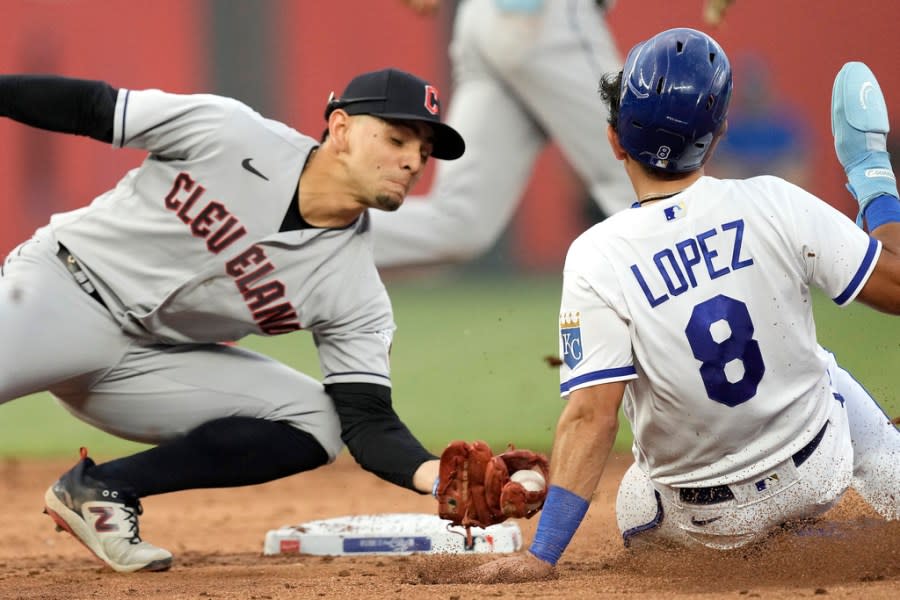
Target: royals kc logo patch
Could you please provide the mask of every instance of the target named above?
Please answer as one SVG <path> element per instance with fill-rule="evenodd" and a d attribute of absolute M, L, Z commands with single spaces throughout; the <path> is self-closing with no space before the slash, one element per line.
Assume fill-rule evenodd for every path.
<path fill-rule="evenodd" d="M 571 312 L 564 312 L 560 314 L 560 336 L 564 362 L 570 369 L 574 369 L 583 357 L 583 352 L 580 327 L 580 313 L 576 311 Z"/>

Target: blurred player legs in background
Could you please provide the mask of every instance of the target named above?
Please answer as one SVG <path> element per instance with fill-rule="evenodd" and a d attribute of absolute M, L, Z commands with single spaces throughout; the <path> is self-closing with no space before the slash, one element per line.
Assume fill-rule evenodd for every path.
<path fill-rule="evenodd" d="M 454 87 L 447 119 L 466 138 L 468 151 L 461 160 L 437 165 L 431 189 L 425 197 L 413 197 L 399 214 L 373 214 L 376 264 L 382 268 L 424 265 L 472 260 L 488 251 L 512 219 L 530 179 L 533 166 L 544 146 L 555 142 L 606 217 L 630 206 L 634 191 L 604 142 L 604 126 L 597 116 L 603 109 L 595 85 L 603 73 L 617 70 L 623 61 L 603 16 L 616 0 L 465 0 L 458 5 L 450 48 Z M 703 17 L 711 25 L 719 24 L 732 0 L 705 0 Z M 442 0 L 401 0 L 420 14 L 434 14 Z"/>
<path fill-rule="evenodd" d="M 511 220 L 529 180 L 532 167 L 542 149 L 550 142 L 556 142 L 606 216 L 628 207 L 634 192 L 603 140 L 602 105 L 595 85 L 602 73 L 618 69 L 622 61 L 603 18 L 604 3 L 593 0 L 466 0 L 459 5 L 450 50 L 453 68 L 454 84 L 447 120 L 467 139 L 467 152 L 458 162 L 437 165 L 434 182 L 427 198 L 411 198 L 402 212 L 390 215 L 373 214 L 376 262 L 380 268 L 470 260 L 486 252 Z M 421 13 L 435 10 L 438 0 L 403 0 Z"/>

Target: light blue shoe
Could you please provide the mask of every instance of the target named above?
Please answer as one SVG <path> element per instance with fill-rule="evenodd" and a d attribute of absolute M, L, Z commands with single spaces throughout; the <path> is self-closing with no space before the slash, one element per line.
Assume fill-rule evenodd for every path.
<path fill-rule="evenodd" d="M 537 13 L 543 8 L 544 0 L 495 0 L 497 7 L 502 11 L 507 12 L 530 13 Z"/>
<path fill-rule="evenodd" d="M 889 131 L 889 123 L 886 105 L 881 89 L 874 75 L 866 65 L 860 62 L 848 62 L 841 68 L 834 82 L 832 97 L 831 124 L 836 153 L 848 177 L 848 188 L 861 206 L 857 223 L 861 224 L 864 211 L 870 201 L 883 194 L 898 195 L 896 180 L 886 148 L 886 138 Z"/>

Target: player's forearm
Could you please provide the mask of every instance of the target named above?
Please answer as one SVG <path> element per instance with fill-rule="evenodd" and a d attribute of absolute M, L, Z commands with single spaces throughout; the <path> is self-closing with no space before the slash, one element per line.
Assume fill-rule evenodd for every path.
<path fill-rule="evenodd" d="M 900 200 L 891 195 L 884 195 L 871 202 L 865 210 L 866 224 L 871 236 L 882 242 L 882 252 L 871 275 L 857 298 L 871 307 L 889 314 L 900 315 Z"/>
<path fill-rule="evenodd" d="M 342 438 L 353 456 L 361 467 L 383 479 L 402 487 L 422 493 L 431 493 L 435 475 L 428 481 L 425 472 L 429 470 L 427 466 L 430 461 L 436 460 L 398 419 L 388 417 L 383 419 L 373 419 L 349 428 L 343 428 Z"/>
<path fill-rule="evenodd" d="M 372 384 L 333 384 L 326 386 L 326 391 L 332 398 L 341 421 L 342 438 L 355 460 L 366 470 L 394 484 L 422 493 L 429 493 L 438 469 L 427 466 L 437 458 L 427 451 L 402 422 L 392 407 L 389 388 Z"/>
<path fill-rule="evenodd" d="M 870 233 L 872 236 L 881 241 L 883 245 L 882 254 L 869 281 L 861 294 L 863 301 L 888 314 L 900 315 L 900 222 L 891 222 L 882 225 Z"/>
<path fill-rule="evenodd" d="M 598 483 L 618 431 L 618 417 L 617 410 L 602 410 L 595 400 L 591 387 L 585 390 L 576 390 L 565 407 L 558 424 L 552 453 L 551 468 L 551 482 L 570 491 L 583 498 L 590 499 Z"/>
<path fill-rule="evenodd" d="M 884 221 L 870 231 L 870 235 L 882 242 L 884 250 L 889 252 L 895 256 L 900 257 L 900 219 L 893 221 Z M 894 202 L 895 210 L 898 211 L 898 217 L 900 217 L 900 203 Z"/>
<path fill-rule="evenodd" d="M 422 493 L 433 493 L 436 482 L 439 475 L 439 469 L 440 461 L 437 459 L 430 459 L 420 465 L 413 477 L 413 488 Z"/>
<path fill-rule="evenodd" d="M 68 78 L 48 75 L 1 75 L 0 80 L 0 115 L 34 127 L 57 132 L 87 136 L 111 144 L 113 137 L 114 115 L 118 90 L 103 82 Z"/>
<path fill-rule="evenodd" d="M 555 565 L 570 542 L 586 513 L 618 431 L 618 410 L 626 383 L 618 382 L 573 391 L 559 420 L 551 458 L 551 485 L 543 509 L 535 536 L 529 552 L 546 563 Z"/>

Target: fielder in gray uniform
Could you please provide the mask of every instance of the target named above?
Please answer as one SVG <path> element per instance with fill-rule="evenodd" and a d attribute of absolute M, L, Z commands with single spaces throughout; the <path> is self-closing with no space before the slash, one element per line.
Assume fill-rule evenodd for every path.
<path fill-rule="evenodd" d="M 586 513 L 616 435 L 620 406 L 634 431 L 634 462 L 620 484 L 616 505 L 617 523 L 626 546 L 703 546 L 725 550 L 759 542 L 784 525 L 816 518 L 830 509 L 851 486 L 885 519 L 900 520 L 900 434 L 869 393 L 817 343 L 810 291 L 817 286 L 841 307 L 855 300 L 889 314 L 900 315 L 900 202 L 886 147 L 888 121 L 885 101 L 874 75 L 863 63 L 847 63 L 834 80 L 831 121 L 836 151 L 859 207 L 859 227 L 825 202 L 775 176 L 726 181 L 704 175 L 703 168 L 725 128 L 732 85 L 731 66 L 723 49 L 705 33 L 673 28 L 633 47 L 620 73 L 603 78 L 600 90 L 609 107 L 608 142 L 634 182 L 635 205 L 586 231 L 570 247 L 565 265 L 560 315 L 561 393 L 568 400 L 557 426 L 548 496 L 529 552 L 477 567 L 463 578 L 484 582 L 548 578 Z"/>
<path fill-rule="evenodd" d="M 344 442 L 362 467 L 393 483 L 426 494 L 437 478 L 437 460 L 411 434 L 392 409 L 389 357 L 394 327 L 390 302 L 373 263 L 369 208 L 392 212 L 402 204 L 430 157 L 453 160 L 465 152 L 462 136 L 441 121 L 438 89 L 411 74 L 392 69 L 358 75 L 326 108 L 327 130 L 321 143 L 226 97 L 117 89 L 103 82 L 30 75 L 0 76 L 0 115 L 43 129 L 87 136 L 120 147 L 141 148 L 149 153 L 143 163 L 84 208 L 57 215 L 5 258 L 0 279 L 0 403 L 48 389 L 73 415 L 111 434 L 157 447 L 97 466 L 82 449 L 82 460 L 48 489 L 45 498 L 47 513 L 116 571 L 163 570 L 171 566 L 172 554 L 139 538 L 140 497 L 193 488 L 256 484 L 314 468 L 334 460 Z M 265 356 L 219 343 L 253 334 L 277 335 L 302 329 L 313 334 L 324 378 L 323 383 Z"/>

